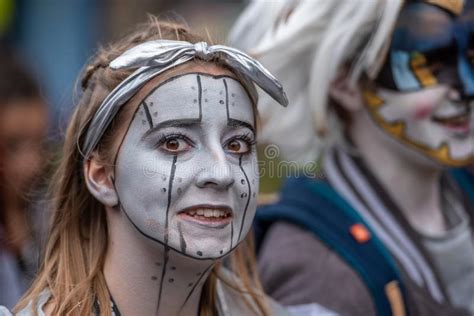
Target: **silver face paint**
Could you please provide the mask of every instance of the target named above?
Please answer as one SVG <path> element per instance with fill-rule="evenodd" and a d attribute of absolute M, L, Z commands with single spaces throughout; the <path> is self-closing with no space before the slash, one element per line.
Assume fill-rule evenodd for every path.
<path fill-rule="evenodd" d="M 144 235 L 190 257 L 205 259 L 222 257 L 244 239 L 251 225 L 256 209 L 256 194 L 258 190 L 258 177 L 257 160 L 254 139 L 255 119 L 250 98 L 239 82 L 230 77 L 191 73 L 172 78 L 163 83 L 143 100 L 131 122 L 118 153 L 115 168 L 115 186 L 122 209 L 135 227 Z"/>

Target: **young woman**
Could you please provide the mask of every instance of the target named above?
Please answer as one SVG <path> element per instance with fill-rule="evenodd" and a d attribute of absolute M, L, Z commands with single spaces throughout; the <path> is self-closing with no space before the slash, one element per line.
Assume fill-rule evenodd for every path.
<path fill-rule="evenodd" d="M 279 203 L 262 209 L 257 215 L 266 231 L 258 253 L 263 286 L 269 294 L 286 305 L 304 305 L 309 309 L 314 301 L 345 315 L 402 315 L 408 312 L 412 315 L 462 315 L 474 313 L 474 211 L 448 172 L 450 167 L 466 166 L 474 161 L 473 101 L 474 97 L 474 0 L 432 0 L 324 1 L 293 1 L 253 2 L 239 20 L 234 30 L 231 43 L 249 49 L 282 80 L 293 107 L 286 113 L 262 104 L 263 140 L 279 144 L 284 160 L 315 161 L 321 140 L 326 147 L 323 166 L 325 179 L 308 178 L 290 179 L 283 188 Z M 254 27 L 257 16 L 261 23 Z"/>
<path fill-rule="evenodd" d="M 101 50 L 86 69 L 81 82 L 83 92 L 66 134 L 62 160 L 53 182 L 54 215 L 43 264 L 36 280 L 15 309 L 21 316 L 33 313 L 51 315 L 256 315 L 285 314 L 277 306 L 268 301 L 260 290 L 245 240 L 255 214 L 258 179 L 255 145 L 256 121 L 256 94 L 254 82 L 285 106 L 286 98 L 280 85 L 261 65 L 239 51 L 220 45 L 209 46 L 181 25 L 152 21 L 121 41 Z"/>

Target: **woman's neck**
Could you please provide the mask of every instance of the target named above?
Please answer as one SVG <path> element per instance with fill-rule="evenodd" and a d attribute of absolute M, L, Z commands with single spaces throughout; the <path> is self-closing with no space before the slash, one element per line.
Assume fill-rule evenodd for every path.
<path fill-rule="evenodd" d="M 408 222 L 418 231 L 428 234 L 439 234 L 445 230 L 445 224 L 441 206 L 441 190 L 440 185 L 441 169 L 433 163 L 420 156 L 388 136 L 375 125 L 366 112 L 362 111 L 354 115 L 350 131 L 352 140 L 365 163 L 400 208 Z"/>
<path fill-rule="evenodd" d="M 215 262 L 210 260 L 197 260 L 183 255 L 143 236 L 136 230 L 120 211 L 108 210 L 110 215 L 108 220 L 109 234 L 109 244 L 104 266 L 104 275 L 111 294 L 122 316 L 137 315 L 198 315 L 200 299 L 203 286 Z"/>

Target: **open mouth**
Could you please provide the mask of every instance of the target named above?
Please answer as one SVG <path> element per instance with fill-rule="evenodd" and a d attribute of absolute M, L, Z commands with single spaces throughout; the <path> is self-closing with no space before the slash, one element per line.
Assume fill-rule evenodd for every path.
<path fill-rule="evenodd" d="M 470 113 L 471 115 L 469 108 L 465 111 L 457 115 L 451 116 L 434 116 L 431 118 L 433 122 L 437 123 L 455 132 L 460 133 L 469 133 L 470 129 Z"/>
<path fill-rule="evenodd" d="M 178 217 L 183 220 L 189 222 L 202 226 L 214 228 L 221 228 L 227 226 L 231 222 L 232 218 L 232 210 L 229 206 L 211 205 L 194 205 L 196 206 L 189 207 L 182 210 L 178 213 Z"/>

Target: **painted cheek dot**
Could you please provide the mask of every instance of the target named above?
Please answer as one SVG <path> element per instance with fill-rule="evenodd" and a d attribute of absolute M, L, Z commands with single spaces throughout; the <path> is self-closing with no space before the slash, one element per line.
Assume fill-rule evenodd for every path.
<path fill-rule="evenodd" d="M 165 193 L 166 192 L 166 188 L 162 188 L 161 191 L 161 192 Z"/>
<path fill-rule="evenodd" d="M 224 101 L 222 100 L 219 101 L 220 104 L 224 104 Z"/>
<path fill-rule="evenodd" d="M 220 250 L 220 254 L 223 254 L 223 250 Z"/>
<path fill-rule="evenodd" d="M 168 281 L 170 282 L 168 283 L 173 283 L 174 281 L 173 277 L 172 279 L 171 277 Z"/>
<path fill-rule="evenodd" d="M 200 256 L 204 255 L 203 254 L 201 251 L 197 251 L 197 255 Z"/>
<path fill-rule="evenodd" d="M 242 193 L 241 196 L 241 198 L 244 198 L 248 196 L 248 194 L 246 193 Z"/>
<path fill-rule="evenodd" d="M 188 287 L 192 287 L 193 285 L 193 283 L 189 283 L 188 286 Z"/>
<path fill-rule="evenodd" d="M 176 267 L 174 266 L 170 268 L 172 269 L 170 270 L 176 270 Z"/>
<path fill-rule="evenodd" d="M 241 179 L 241 184 L 245 185 L 243 184 L 245 184 L 245 180 L 243 179 Z"/>
<path fill-rule="evenodd" d="M 153 114 L 155 118 L 156 117 L 158 116 L 158 112 L 154 112 Z"/>
<path fill-rule="evenodd" d="M 156 276 L 153 276 L 152 275 L 151 280 L 156 281 L 157 279 L 157 277 Z"/>
<path fill-rule="evenodd" d="M 422 104 L 424 105 L 419 105 L 416 110 L 414 115 L 415 119 L 420 120 L 430 117 L 433 111 L 433 106 L 432 106 L 428 104 Z"/>
<path fill-rule="evenodd" d="M 197 103 L 197 101 L 199 100 L 195 99 L 194 98 L 193 103 Z"/>

